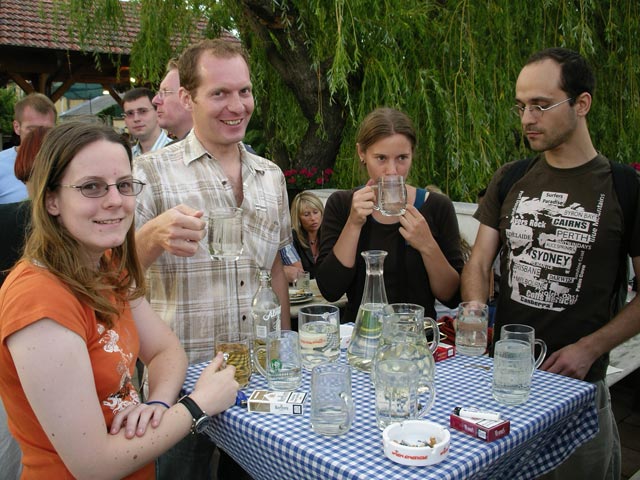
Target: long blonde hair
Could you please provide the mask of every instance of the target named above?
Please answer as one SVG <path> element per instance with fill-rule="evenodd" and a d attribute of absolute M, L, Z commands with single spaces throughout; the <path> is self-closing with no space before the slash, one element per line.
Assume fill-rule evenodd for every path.
<path fill-rule="evenodd" d="M 292 228 L 295 232 L 301 245 L 305 248 L 309 248 L 308 239 L 308 233 L 304 229 L 300 221 L 300 214 L 302 213 L 303 209 L 308 207 L 318 209 L 324 218 L 324 207 L 322 202 L 318 196 L 310 192 L 305 191 L 297 194 L 292 203 L 290 211 Z"/>
<path fill-rule="evenodd" d="M 112 248 L 102 256 L 97 271 L 88 265 L 86 252 L 79 243 L 55 217 L 49 214 L 46 205 L 47 193 L 56 189 L 68 165 L 83 148 L 95 142 L 103 140 L 121 145 L 125 148 L 131 164 L 132 159 L 131 150 L 127 142 L 110 127 L 104 125 L 70 121 L 61 124 L 49 132 L 36 158 L 31 178 L 33 189 L 31 231 L 26 243 L 23 258 L 35 264 L 43 266 L 60 279 L 82 301 L 95 310 L 98 320 L 112 328 L 114 318 L 120 315 L 126 302 L 144 296 L 144 275 L 137 258 L 135 244 L 135 230 L 133 222 L 122 245 Z"/>

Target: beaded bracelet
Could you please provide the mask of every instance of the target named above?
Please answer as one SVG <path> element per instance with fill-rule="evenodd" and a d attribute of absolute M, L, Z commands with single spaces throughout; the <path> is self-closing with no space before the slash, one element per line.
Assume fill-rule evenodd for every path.
<path fill-rule="evenodd" d="M 171 407 L 166 403 L 162 401 L 154 400 L 152 401 L 148 401 L 144 403 L 147 405 L 151 405 L 155 404 L 162 405 L 168 409 Z"/>

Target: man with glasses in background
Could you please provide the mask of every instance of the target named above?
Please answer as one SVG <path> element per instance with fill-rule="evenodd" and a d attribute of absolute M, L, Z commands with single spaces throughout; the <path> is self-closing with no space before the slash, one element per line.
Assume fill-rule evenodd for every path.
<path fill-rule="evenodd" d="M 181 102 L 179 94 L 180 82 L 177 59 L 172 59 L 168 62 L 165 76 L 161 83 L 158 91 L 152 100 L 152 104 L 156 107 L 158 123 L 161 128 L 167 130 L 172 137 L 177 140 L 181 140 L 186 137 L 193 125 L 191 113 Z"/>
<path fill-rule="evenodd" d="M 136 139 L 136 143 L 132 147 L 132 153 L 134 157 L 159 149 L 171 142 L 171 140 L 165 131 L 161 129 L 158 123 L 158 116 L 152 101 L 154 94 L 151 90 L 142 87 L 140 88 L 135 88 L 126 92 L 123 97 L 124 120 L 129 132 L 132 137 Z"/>
<path fill-rule="evenodd" d="M 475 215 L 480 225 L 471 256 L 462 273 L 462 300 L 486 303 L 494 258 L 502 245 L 500 292 L 498 299 L 494 332 L 498 341 L 501 327 L 507 323 L 520 323 L 534 326 L 537 337 L 546 341 L 550 354 L 540 368 L 546 371 L 592 382 L 597 386 L 596 398 L 600 431 L 594 438 L 580 446 L 559 468 L 540 478 L 586 479 L 618 479 L 620 475 L 620 442 L 605 378 L 610 350 L 640 332 L 640 298 L 636 297 L 616 314 L 613 305 L 621 267 L 630 254 L 636 275 L 640 270 L 640 234 L 638 177 L 632 169 L 611 163 L 594 149 L 587 124 L 595 83 L 592 70 L 578 53 L 563 48 L 550 48 L 531 56 L 517 78 L 514 112 L 519 116 L 523 132 L 537 156 L 526 163 L 522 161 L 507 163 L 496 172 Z M 516 179 L 510 173 L 518 164 L 527 166 Z M 620 195 L 619 176 L 624 177 L 627 195 Z M 627 222 L 625 203 L 635 207 Z M 508 191 L 503 185 L 507 178 L 512 179 Z M 620 201 L 626 196 L 630 202 Z"/>

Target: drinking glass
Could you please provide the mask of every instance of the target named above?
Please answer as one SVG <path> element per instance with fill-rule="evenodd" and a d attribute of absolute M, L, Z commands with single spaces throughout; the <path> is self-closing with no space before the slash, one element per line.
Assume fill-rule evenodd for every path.
<path fill-rule="evenodd" d="M 456 351 L 462 355 L 475 356 L 484 354 L 487 348 L 488 328 L 488 305 L 477 302 L 464 302 L 459 305 L 455 325 L 455 341 Z"/>
<path fill-rule="evenodd" d="M 316 365 L 324 363 L 336 361 L 340 353 L 340 317 L 339 308 L 333 305 L 315 304 L 299 308 L 298 325 L 301 355 L 303 367 L 310 370 Z"/>
<path fill-rule="evenodd" d="M 213 260 L 235 261 L 239 258 L 243 251 L 242 212 L 242 208 L 230 207 L 218 207 L 209 211 L 209 215 L 207 225 L 207 242 L 210 255 Z"/>
<path fill-rule="evenodd" d="M 515 339 L 524 341 L 530 344 L 531 348 L 532 356 L 534 360 L 534 369 L 539 367 L 545 359 L 547 348 L 546 343 L 541 339 L 535 339 L 535 329 L 531 326 L 520 324 L 508 324 L 501 327 L 500 340 Z M 535 349 L 537 344 L 540 348 L 540 353 L 537 359 L 535 356 Z"/>
<path fill-rule="evenodd" d="M 300 271 L 297 276 L 293 283 L 295 289 L 300 293 L 306 294 L 311 293 L 310 282 L 310 272 L 306 271 Z"/>
<path fill-rule="evenodd" d="M 215 351 L 223 353 L 226 364 L 235 366 L 235 379 L 239 384 L 241 389 L 245 387 L 249 384 L 252 369 L 251 364 L 251 348 L 252 338 L 249 334 L 237 332 L 225 333 L 216 335 L 215 344 Z"/>
<path fill-rule="evenodd" d="M 373 208 L 377 210 L 384 216 L 403 216 L 406 210 L 407 195 L 404 177 L 400 175 L 388 175 L 379 178 L 377 184 L 372 186 L 376 194 L 377 198 Z"/>
<path fill-rule="evenodd" d="M 354 404 L 352 399 L 351 378 L 351 370 L 348 365 L 334 364 L 323 364 L 313 367 L 311 382 L 311 408 L 310 419 L 313 430 L 317 433 L 325 435 L 337 435 L 344 434 L 349 430 L 354 417 Z"/>
<path fill-rule="evenodd" d="M 377 425 L 382 430 L 392 423 L 412 419 L 422 418 L 430 411 L 435 399 L 435 390 L 432 383 L 422 396 L 418 391 L 421 372 L 412 360 L 396 359 L 377 361 L 374 366 L 375 409 Z"/>
<path fill-rule="evenodd" d="M 533 371 L 533 357 L 531 353 L 531 347 L 529 343 L 521 340 L 510 339 L 496 341 L 494 349 L 493 382 L 492 392 L 494 399 L 501 404 L 510 405 L 517 405 L 526 402 L 529 396 Z"/>
<path fill-rule="evenodd" d="M 266 348 L 266 369 L 258 361 L 254 364 L 267 380 L 271 390 L 282 391 L 289 391 L 294 390 L 300 386 L 302 378 L 301 373 L 301 358 L 299 340 L 297 332 L 288 330 L 272 331 L 267 335 L 265 347 L 259 346 L 256 350 Z"/>

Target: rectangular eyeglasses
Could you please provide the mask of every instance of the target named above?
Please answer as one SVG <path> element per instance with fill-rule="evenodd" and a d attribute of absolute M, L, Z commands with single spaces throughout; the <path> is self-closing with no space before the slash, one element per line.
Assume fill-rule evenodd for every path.
<path fill-rule="evenodd" d="M 98 180 L 94 180 L 88 181 L 80 185 L 68 185 L 60 184 L 59 187 L 73 188 L 79 190 L 82 195 L 89 198 L 98 198 L 106 196 L 110 187 L 115 186 L 120 194 L 126 196 L 136 196 L 141 193 L 141 192 L 146 183 L 133 179 L 128 179 L 126 180 L 122 180 L 113 184 L 108 184 L 104 181 Z"/>

